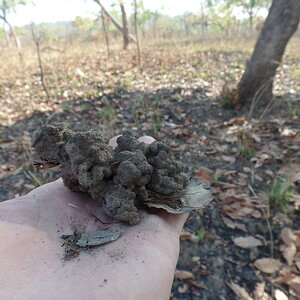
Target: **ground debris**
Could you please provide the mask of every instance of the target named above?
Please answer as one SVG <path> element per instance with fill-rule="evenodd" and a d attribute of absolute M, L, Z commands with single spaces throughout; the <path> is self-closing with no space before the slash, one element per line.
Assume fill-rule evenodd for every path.
<path fill-rule="evenodd" d="M 238 297 L 243 300 L 253 300 L 253 299 L 248 293 L 245 288 L 244 288 L 233 282 L 229 282 L 231 283 L 227 283 L 229 287 L 233 290 Z"/>
<path fill-rule="evenodd" d="M 251 248 L 259 246 L 263 245 L 262 244 L 261 240 L 258 239 L 251 236 L 246 236 L 244 237 L 234 237 L 233 240 L 234 244 L 239 247 L 244 248 Z"/>
<path fill-rule="evenodd" d="M 175 278 L 181 280 L 194 279 L 194 276 L 192 272 L 181 270 L 176 270 L 175 273 Z"/>
<path fill-rule="evenodd" d="M 282 267 L 282 263 L 277 259 L 271 258 L 262 258 L 257 260 L 256 260 L 254 264 L 256 268 L 265 273 L 270 274 L 276 273 Z"/>

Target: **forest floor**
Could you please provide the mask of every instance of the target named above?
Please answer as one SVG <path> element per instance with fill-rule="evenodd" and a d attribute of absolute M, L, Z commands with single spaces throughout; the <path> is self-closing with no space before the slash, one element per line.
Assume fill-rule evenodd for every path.
<path fill-rule="evenodd" d="M 25 49 L 23 64 L 3 50 L 0 54 L 3 62 L 0 67 L 0 202 L 26 193 L 36 187 L 59 177 L 57 169 L 39 170 L 33 166 L 34 156 L 30 143 L 31 133 L 42 124 L 61 121 L 76 129 L 88 127 L 102 129 L 108 138 L 120 133 L 127 129 L 133 129 L 139 135 L 150 135 L 171 145 L 177 158 L 184 163 L 186 171 L 192 173 L 202 181 L 212 183 L 214 199 L 209 207 L 200 212 L 191 213 L 181 236 L 181 250 L 172 291 L 171 299 L 277 299 L 300 299 L 300 146 L 300 52 L 300 39 L 295 38 L 291 43 L 276 76 L 275 87 L 276 100 L 271 110 L 250 115 L 249 111 L 224 108 L 226 91 L 238 81 L 250 56 L 252 42 L 228 42 L 188 44 L 172 43 L 168 45 L 156 44 L 142 50 L 142 66 L 137 65 L 136 51 L 133 47 L 127 52 L 113 51 L 110 58 L 94 45 L 84 44 L 64 49 L 45 48 L 42 53 L 45 83 L 50 97 L 46 97 L 40 81 L 39 70 L 33 49 Z"/>

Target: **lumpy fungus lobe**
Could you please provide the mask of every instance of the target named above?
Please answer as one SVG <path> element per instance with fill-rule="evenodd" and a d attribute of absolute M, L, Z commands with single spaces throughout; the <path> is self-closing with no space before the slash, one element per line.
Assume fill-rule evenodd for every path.
<path fill-rule="evenodd" d="M 84 131 L 74 131 L 65 127 L 62 123 L 45 125 L 33 132 L 32 144 L 40 158 L 44 161 L 61 165 L 61 173 L 64 184 L 73 191 L 88 192 L 91 197 L 102 205 L 107 214 L 117 220 L 123 221 L 133 225 L 138 224 L 140 220 L 138 208 L 148 201 L 167 197 L 170 201 L 181 196 L 188 183 L 187 177 L 183 172 L 182 164 L 173 158 L 170 147 L 162 142 L 155 141 L 149 145 L 138 140 L 132 131 L 125 131 L 117 140 L 117 147 L 114 149 L 108 145 L 100 131 L 91 129 Z"/>

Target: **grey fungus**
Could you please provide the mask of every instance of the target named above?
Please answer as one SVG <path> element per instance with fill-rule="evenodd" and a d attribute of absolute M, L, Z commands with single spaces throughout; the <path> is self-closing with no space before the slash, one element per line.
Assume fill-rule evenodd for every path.
<path fill-rule="evenodd" d="M 106 213 L 115 219 L 134 225 L 140 222 L 138 208 L 149 201 L 153 201 L 153 198 L 168 197 L 169 199 L 176 198 L 183 193 L 188 184 L 187 176 L 183 172 L 182 164 L 173 158 L 170 147 L 162 142 L 155 142 L 148 144 L 138 141 L 133 132 L 127 131 L 117 138 L 117 146 L 114 150 L 107 144 L 100 131 L 91 129 L 84 131 L 74 131 L 65 127 L 62 123 L 41 126 L 33 133 L 32 144 L 40 158 L 47 162 L 55 162 L 61 164 L 61 174 L 65 185 L 73 191 L 86 192 L 103 206 Z"/>

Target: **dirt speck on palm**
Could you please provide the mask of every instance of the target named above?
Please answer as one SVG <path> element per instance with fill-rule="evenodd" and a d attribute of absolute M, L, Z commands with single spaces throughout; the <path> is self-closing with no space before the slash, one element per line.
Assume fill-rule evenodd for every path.
<path fill-rule="evenodd" d="M 148 201 L 155 199 L 167 198 L 174 201 L 183 195 L 185 189 L 188 184 L 188 177 L 182 172 L 183 168 L 180 162 L 176 161 L 172 156 L 171 150 L 168 145 L 156 141 L 150 144 L 141 143 L 131 131 L 127 131 L 117 139 L 118 146 L 114 149 L 108 146 L 100 131 L 95 130 L 79 131 L 72 131 L 60 123 L 45 125 L 33 132 L 32 144 L 38 154 L 43 161 L 61 165 L 61 174 L 65 185 L 73 191 L 86 192 L 94 199 L 101 204 L 108 215 L 118 220 L 134 225 L 140 222 L 138 208 Z"/>

